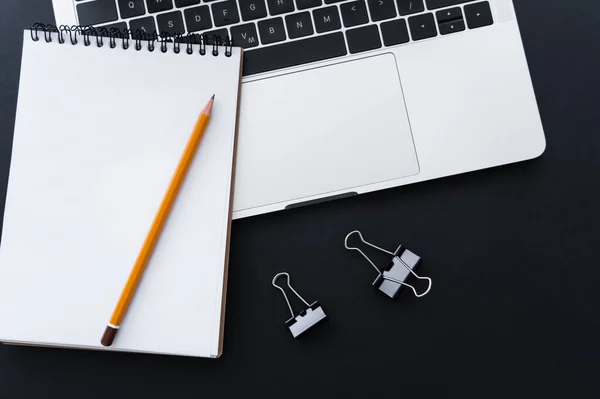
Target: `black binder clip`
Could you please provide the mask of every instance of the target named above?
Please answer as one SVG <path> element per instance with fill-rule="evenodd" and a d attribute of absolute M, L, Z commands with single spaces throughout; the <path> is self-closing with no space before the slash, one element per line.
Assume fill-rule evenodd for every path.
<path fill-rule="evenodd" d="M 403 285 L 411 288 L 416 297 L 421 297 L 427 294 L 431 290 L 432 280 L 428 277 L 422 277 L 416 274 L 414 270 L 420 263 L 421 258 L 401 245 L 393 252 L 391 252 L 376 246 L 364 240 L 360 231 L 356 230 L 348 234 L 345 239 L 345 249 L 358 251 L 377 271 L 378 275 L 372 285 L 394 300 Z M 382 271 L 370 260 L 362 250 L 357 247 L 349 247 L 348 240 L 351 235 L 357 233 L 360 239 L 365 244 L 369 246 L 392 256 L 392 258 Z M 416 292 L 415 286 L 405 283 L 410 274 L 421 280 L 428 280 L 428 288 L 420 294 Z"/>
<path fill-rule="evenodd" d="M 316 302 L 309 305 L 290 285 L 290 277 L 288 273 L 285 272 L 276 274 L 272 281 L 273 286 L 281 290 L 288 306 L 292 316 L 286 323 L 294 338 L 296 338 L 304 332 L 327 317 L 320 305 Z M 296 315 L 294 313 L 289 300 L 283 288 L 275 284 L 275 281 L 282 276 L 287 276 L 287 284 L 289 288 L 307 307 L 306 309 Z"/>

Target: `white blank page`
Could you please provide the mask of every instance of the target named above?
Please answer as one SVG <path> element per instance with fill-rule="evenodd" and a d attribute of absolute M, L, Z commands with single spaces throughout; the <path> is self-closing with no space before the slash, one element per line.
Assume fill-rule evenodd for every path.
<path fill-rule="evenodd" d="M 211 357 L 219 356 L 224 285 L 228 247 L 241 51 L 234 48 L 232 57 L 219 56 L 199 55 L 197 45 L 194 54 L 174 53 L 170 44 L 167 53 L 144 50 L 110 48 L 106 38 L 104 46 L 77 44 L 59 44 L 55 33 L 51 43 L 33 41 L 25 30 L 17 113 L 0 252 L 0 341 L 101 349 L 100 339 L 115 306 L 201 109 L 214 93 L 216 97 L 211 121 L 113 346 L 107 349 Z"/>

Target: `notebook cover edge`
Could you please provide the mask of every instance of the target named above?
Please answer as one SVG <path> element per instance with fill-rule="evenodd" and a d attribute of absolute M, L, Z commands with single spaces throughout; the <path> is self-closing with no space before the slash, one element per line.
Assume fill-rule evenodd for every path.
<path fill-rule="evenodd" d="M 217 352 L 215 357 L 218 358 L 222 355 L 223 351 L 224 336 L 225 316 L 228 277 L 231 234 L 232 217 L 233 211 L 234 194 L 237 154 L 237 145 L 239 129 L 239 116 L 241 105 L 241 89 L 243 73 L 243 66 L 244 52 L 243 48 L 240 48 L 240 58 L 239 77 L 237 95 L 237 105 L 235 122 L 234 145 L 232 165 L 232 170 L 229 205 L 226 248 L 224 270 L 223 287 L 221 299 L 221 317 L 219 329 L 219 336 Z"/>

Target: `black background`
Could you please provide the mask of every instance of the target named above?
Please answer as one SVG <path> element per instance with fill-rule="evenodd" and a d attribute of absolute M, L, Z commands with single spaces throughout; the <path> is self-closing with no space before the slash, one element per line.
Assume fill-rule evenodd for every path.
<path fill-rule="evenodd" d="M 224 354 L 219 360 L 0 346 L 0 398 L 37 397 L 232 397 L 297 398 L 310 396 L 357 397 L 434 397 L 473 394 L 483 397 L 566 394 L 570 397 L 599 397 L 600 275 L 598 256 L 599 238 L 600 138 L 598 101 L 600 90 L 600 2 L 593 0 L 514 0 L 548 142 L 545 154 L 536 160 L 288 211 L 233 222 Z M 5 197 L 18 85 L 22 29 L 37 21 L 54 21 L 50 0 L 2 0 L 0 22 L 0 183 Z M 390 249 L 402 243 L 425 259 L 420 272 L 434 279 L 430 295 L 418 300 L 406 290 L 393 302 L 370 287 L 375 272 L 356 254 L 343 250 L 343 237 L 352 229 L 360 229 L 368 240 Z M 295 288 L 309 300 L 320 300 L 330 318 L 301 340 L 294 340 L 284 325 L 289 313 L 279 292 L 269 285 L 273 274 L 283 270 L 291 272 Z M 39 93 L 50 102 L 53 93 Z"/>

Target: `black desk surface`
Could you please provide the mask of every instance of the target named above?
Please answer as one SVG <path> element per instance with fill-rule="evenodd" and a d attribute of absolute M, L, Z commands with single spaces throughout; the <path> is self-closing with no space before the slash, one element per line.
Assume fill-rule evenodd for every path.
<path fill-rule="evenodd" d="M 124 397 L 131 395 L 180 398 L 253 397 L 301 398 L 309 395 L 341 397 L 441 396 L 451 392 L 489 396 L 564 393 L 571 397 L 599 397 L 600 390 L 593 379 L 598 371 L 600 348 L 600 269 L 599 265 L 600 229 L 600 118 L 600 2 L 589 0 L 515 0 L 517 12 L 548 142 L 546 153 L 536 160 L 289 211 L 236 221 L 233 225 L 224 354 L 219 360 L 0 346 L 0 398 L 35 397 Z M 22 28 L 38 21 L 54 21 L 50 0 L 2 0 L 0 22 L 0 180 L 4 198 L 11 148 L 20 58 Z M 430 295 L 418 300 L 405 291 L 393 302 L 370 288 L 375 273 L 357 254 L 344 251 L 342 238 L 353 229 L 361 229 L 367 239 L 390 249 L 401 243 L 425 258 L 420 272 L 435 279 Z M 283 270 L 290 271 L 296 288 L 308 299 L 321 301 L 330 319 L 300 341 L 294 341 L 284 324 L 289 312 L 279 292 L 269 285 L 273 274 Z M 50 102 L 53 93 L 39 93 Z"/>

